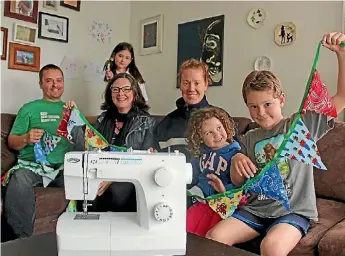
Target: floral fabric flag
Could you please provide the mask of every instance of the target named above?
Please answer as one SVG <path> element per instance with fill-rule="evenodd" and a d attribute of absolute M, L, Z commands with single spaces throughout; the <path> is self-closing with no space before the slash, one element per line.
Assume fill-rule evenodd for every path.
<path fill-rule="evenodd" d="M 266 196 L 267 197 L 281 202 L 286 209 L 286 210 L 291 211 L 290 206 L 289 200 L 284 185 L 277 163 L 276 162 L 271 165 L 271 166 L 260 178 L 257 182 L 255 182 L 245 189 L 249 190 L 247 191 L 252 191 Z"/>
<path fill-rule="evenodd" d="M 242 200 L 244 196 L 242 191 L 238 191 L 240 192 L 235 193 L 228 197 L 223 197 L 215 199 L 209 200 L 208 203 L 211 208 L 217 213 L 219 214 L 222 219 L 225 219 L 232 215 L 234 211 L 235 211 Z"/>
<path fill-rule="evenodd" d="M 86 126 L 85 131 L 85 151 L 94 151 L 98 149 L 102 149 L 108 147 L 108 145 L 106 141 L 96 134 L 95 133 L 89 126 Z"/>
<path fill-rule="evenodd" d="M 315 142 L 307 128 L 301 119 L 299 119 L 286 144 L 281 153 L 281 157 L 286 157 L 295 160 L 317 167 L 317 168 L 327 170 L 326 166 L 322 162 L 317 146 Z"/>
<path fill-rule="evenodd" d="M 333 106 L 328 90 L 326 86 L 322 81 L 319 72 L 315 70 L 313 75 L 306 99 L 305 100 L 303 107 L 303 111 L 307 110 L 314 111 L 320 114 L 324 114 L 331 117 L 337 117 L 337 112 L 335 106 Z"/>

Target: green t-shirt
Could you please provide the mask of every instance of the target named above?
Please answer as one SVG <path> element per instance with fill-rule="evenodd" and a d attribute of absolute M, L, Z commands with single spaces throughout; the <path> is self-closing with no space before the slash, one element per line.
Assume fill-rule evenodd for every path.
<path fill-rule="evenodd" d="M 55 135 L 58 127 L 62 119 L 63 107 L 64 103 L 62 101 L 56 102 L 51 102 L 40 99 L 25 104 L 22 106 L 17 115 L 16 119 L 12 128 L 10 134 L 17 135 L 22 135 L 28 133 L 32 129 L 42 129 L 50 134 Z M 69 151 L 71 146 L 69 142 L 65 138 L 61 138 L 61 139 L 56 148 L 52 152 L 47 155 L 47 159 L 49 163 L 54 164 L 60 164 L 64 162 L 64 157 L 65 153 Z M 34 144 L 27 144 L 23 149 L 19 150 L 19 154 L 18 158 L 22 160 L 30 161 L 35 162 L 34 148 Z"/>

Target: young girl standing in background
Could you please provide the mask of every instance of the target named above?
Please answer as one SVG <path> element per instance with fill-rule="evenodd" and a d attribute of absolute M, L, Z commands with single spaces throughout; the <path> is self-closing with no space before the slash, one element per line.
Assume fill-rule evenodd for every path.
<path fill-rule="evenodd" d="M 132 75 L 138 82 L 143 96 L 146 102 L 148 101 L 148 98 L 145 86 L 145 82 L 140 72 L 135 63 L 135 59 L 134 50 L 132 45 L 126 42 L 120 42 L 114 49 L 111 54 L 110 59 L 106 61 L 104 69 L 106 70 L 105 74 L 104 81 L 108 82 L 115 74 L 120 73 L 128 73 Z"/>

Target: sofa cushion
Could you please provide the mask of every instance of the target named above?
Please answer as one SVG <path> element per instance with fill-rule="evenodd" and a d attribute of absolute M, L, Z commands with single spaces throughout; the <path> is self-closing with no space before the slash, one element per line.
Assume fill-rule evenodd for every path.
<path fill-rule="evenodd" d="M 318 245 L 319 252 L 319 256 L 344 256 L 345 254 L 345 218 L 344 220 L 336 225 L 326 232 L 326 233 L 320 241 Z"/>
<path fill-rule="evenodd" d="M 17 160 L 16 153 L 15 151 L 9 150 L 9 149 L 7 145 L 7 141 L 8 135 L 10 131 L 16 116 L 16 115 L 11 114 L 1 113 L 1 176 L 15 164 Z"/>
<path fill-rule="evenodd" d="M 312 223 L 307 235 L 301 239 L 301 240 L 298 244 L 292 251 L 289 255 L 314 255 L 315 250 L 317 245 L 326 232 L 334 226 L 340 221 L 345 218 L 345 203 L 338 202 L 331 200 L 321 199 L 317 198 L 317 207 L 319 215 L 319 221 Z"/>
<path fill-rule="evenodd" d="M 314 168 L 314 177 L 316 193 L 318 197 L 328 198 L 332 198 L 340 200 L 345 202 L 345 134 L 345 122 L 336 122 L 334 128 L 325 135 L 322 139 L 318 141 L 318 147 L 321 154 L 322 161 L 324 162 L 328 170 L 327 171 L 321 170 Z"/>
<path fill-rule="evenodd" d="M 68 204 L 68 202 L 65 198 L 64 188 L 52 188 L 48 187 L 46 188 L 35 188 L 36 206 L 36 214 L 35 219 L 46 218 L 44 217 L 55 215 L 60 215 L 66 208 Z"/>
<path fill-rule="evenodd" d="M 43 218 L 35 219 L 35 221 L 33 235 L 37 235 L 42 234 L 53 232 L 55 233 L 56 229 L 57 222 L 60 215 L 61 214 L 57 215 L 47 216 Z"/>

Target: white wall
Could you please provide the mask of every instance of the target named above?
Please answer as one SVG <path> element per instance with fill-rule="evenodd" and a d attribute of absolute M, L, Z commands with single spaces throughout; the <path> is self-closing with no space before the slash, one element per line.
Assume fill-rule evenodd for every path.
<path fill-rule="evenodd" d="M 57 11 L 43 8 L 41 0 L 39 3 L 39 11 L 53 13 L 62 16 L 69 17 L 69 43 L 56 42 L 38 38 L 35 46 L 41 47 L 41 67 L 50 63 L 60 65 L 64 56 L 76 57 L 79 65 L 79 79 L 65 80 L 65 92 L 63 98 L 65 100 L 75 99 L 79 107 L 85 115 L 95 115 L 100 112 L 101 96 L 104 90 L 105 86 L 100 77 L 99 81 L 91 82 L 83 82 L 81 77 L 83 68 L 83 63 L 88 60 L 91 60 L 104 62 L 109 56 L 116 44 L 121 41 L 125 41 L 129 40 L 130 9 L 130 2 L 108 1 L 82 1 L 80 12 L 59 6 Z M 13 70 L 8 69 L 8 57 L 6 61 L 1 60 L 1 113 L 17 113 L 18 109 L 26 102 L 42 97 L 42 93 L 38 84 L 38 73 L 25 71 Z M 93 20 L 107 22 L 112 28 L 112 44 L 100 43 L 92 39 L 88 30 Z M 30 23 L 3 16 L 4 1 L 1 1 L 1 26 L 8 28 L 8 40 L 13 42 L 13 23 L 19 23 L 37 27 L 37 24 Z"/>
<path fill-rule="evenodd" d="M 130 38 L 135 48 L 139 50 L 140 34 L 140 20 L 160 14 L 164 14 L 164 30 L 163 53 L 144 56 L 136 56 L 138 65 L 147 83 L 147 88 L 152 108 L 151 112 L 159 114 L 166 114 L 175 108 L 175 101 L 180 95 L 180 91 L 175 86 L 177 67 L 177 46 L 178 24 L 208 17 L 225 14 L 224 63 L 224 81 L 222 87 L 212 87 L 207 91 L 208 98 L 211 103 L 225 108 L 234 116 L 249 116 L 241 95 L 242 83 L 246 75 L 253 70 L 253 63 L 258 56 L 265 55 L 269 56 L 273 62 L 273 71 L 282 79 L 287 98 L 287 103 L 285 109 L 285 114 L 289 114 L 298 110 L 312 64 L 318 42 L 325 33 L 335 31 L 341 31 L 341 24 L 342 1 L 334 2 L 327 1 L 321 2 L 284 2 L 276 1 L 258 2 L 232 2 L 144 2 L 140 1 L 131 3 L 131 13 Z M 330 51 L 322 50 L 320 56 L 319 69 L 323 78 L 331 93 L 335 93 L 337 69 L 336 57 Z M 276 25 L 286 21 L 293 21 L 297 27 L 297 40 L 290 47 L 280 47 L 275 44 L 273 34 Z M 251 28 L 246 22 L 247 13 L 253 8 L 264 8 L 267 14 L 267 18 L 263 27 L 256 30 Z"/>

